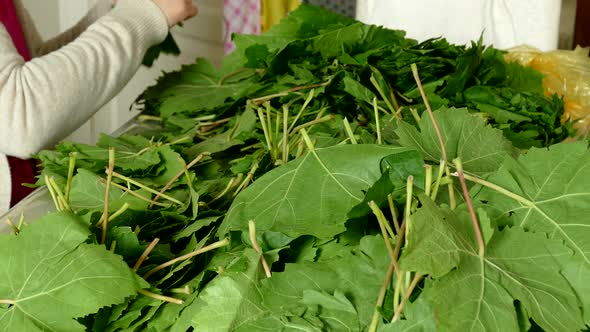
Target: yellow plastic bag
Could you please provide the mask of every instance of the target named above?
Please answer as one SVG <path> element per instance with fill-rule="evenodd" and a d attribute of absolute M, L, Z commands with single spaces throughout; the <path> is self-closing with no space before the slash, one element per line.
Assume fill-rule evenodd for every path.
<path fill-rule="evenodd" d="M 543 83 L 546 95 L 550 95 L 556 93 L 564 97 L 565 109 L 561 122 L 574 121 L 574 126 L 578 131 L 579 135 L 587 137 L 590 132 L 590 61 L 589 54 L 590 48 L 577 48 L 573 51 L 559 50 L 544 52 L 534 48 L 526 46 L 521 46 L 508 50 L 506 57 L 507 61 L 517 61 L 523 65 L 536 69 L 545 75 Z"/>

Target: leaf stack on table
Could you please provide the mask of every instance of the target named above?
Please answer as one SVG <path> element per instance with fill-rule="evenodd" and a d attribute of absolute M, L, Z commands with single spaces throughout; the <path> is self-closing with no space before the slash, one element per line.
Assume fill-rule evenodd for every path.
<path fill-rule="evenodd" d="M 543 94 L 543 76 L 533 69 L 504 61 L 504 52 L 475 41 L 469 46 L 452 45 L 442 38 L 418 42 L 404 37 L 404 33 L 362 23 L 304 4 L 279 24 L 261 36 L 235 35 L 236 49 L 217 70 L 204 60 L 164 75 L 138 98 L 145 126 L 116 138 L 104 134 L 95 146 L 66 142 L 38 155 L 43 167 L 38 186 L 48 186 L 57 210 L 32 223 L 13 221 L 14 234 L 0 236 L 0 331 L 561 331 L 582 331 L 590 321 L 590 157 L 586 141 L 576 141 L 572 122 L 562 122 L 563 96 Z"/>

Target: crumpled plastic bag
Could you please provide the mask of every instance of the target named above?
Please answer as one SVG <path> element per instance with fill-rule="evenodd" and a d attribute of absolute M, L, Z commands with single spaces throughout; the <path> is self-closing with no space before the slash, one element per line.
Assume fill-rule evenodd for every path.
<path fill-rule="evenodd" d="M 545 75 L 543 85 L 547 95 L 557 94 L 563 96 L 565 104 L 562 122 L 573 121 L 579 136 L 589 137 L 590 129 L 590 59 L 589 54 L 590 48 L 583 48 L 579 47 L 572 51 L 564 50 L 559 50 L 544 52 L 529 46 L 520 46 L 508 50 L 505 56 L 507 61 L 516 61 L 525 66 L 532 67 Z"/>

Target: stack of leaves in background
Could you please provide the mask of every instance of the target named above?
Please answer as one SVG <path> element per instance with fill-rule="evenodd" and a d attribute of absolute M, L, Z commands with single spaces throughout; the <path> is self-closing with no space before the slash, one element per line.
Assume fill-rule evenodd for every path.
<path fill-rule="evenodd" d="M 280 24 L 262 36 L 235 36 L 237 48 L 217 70 L 204 60 L 165 75 L 137 99 L 144 106 L 143 127 L 118 138 L 104 135 L 95 146 L 67 142 L 38 155 L 44 166 L 38 185 L 49 185 L 59 211 L 29 225 L 15 225 L 15 235 L 1 236 L 0 329 L 7 331 L 341 331 L 580 331 L 590 322 L 587 275 L 590 270 L 588 182 L 590 159 L 585 142 L 559 143 L 573 134 L 570 123 L 561 123 L 563 98 L 543 95 L 542 76 L 534 70 L 504 61 L 502 51 L 475 42 L 469 47 L 452 45 L 442 38 L 420 43 L 404 38 L 404 33 L 367 25 L 304 4 Z M 433 113 L 428 113 L 410 65 L 416 64 Z M 457 176 L 464 167 L 472 204 L 467 203 Z M 148 259 L 141 258 L 149 247 Z"/>

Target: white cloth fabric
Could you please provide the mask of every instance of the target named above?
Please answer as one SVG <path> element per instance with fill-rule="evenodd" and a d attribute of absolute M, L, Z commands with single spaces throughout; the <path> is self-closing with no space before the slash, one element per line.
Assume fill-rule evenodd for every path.
<path fill-rule="evenodd" d="M 149 47 L 163 41 L 168 32 L 167 18 L 153 1 L 135 0 L 118 0 L 116 7 L 107 14 L 111 1 L 103 0 L 75 27 L 47 42 L 41 39 L 20 1 L 16 0 L 15 4 L 28 46 L 34 59 L 26 63 L 16 50 L 4 26 L 0 24 L 0 215 L 7 209 L 10 201 L 11 187 L 10 173 L 5 155 L 27 158 L 40 150 L 51 146 L 80 126 L 124 87 L 140 66 L 143 56 Z M 101 14 L 106 14 L 96 21 Z"/>
<path fill-rule="evenodd" d="M 491 44 L 500 49 L 505 49 L 523 44 L 527 44 L 543 50 L 549 50 L 557 48 L 558 44 L 561 0 L 396 0 L 359 0 L 357 4 L 357 19 L 364 22 L 407 31 L 407 36 L 421 41 L 434 37 L 445 37 L 451 42 L 459 44 L 466 44 L 473 40 L 477 40 L 483 32 L 483 37 L 485 44 Z"/>

